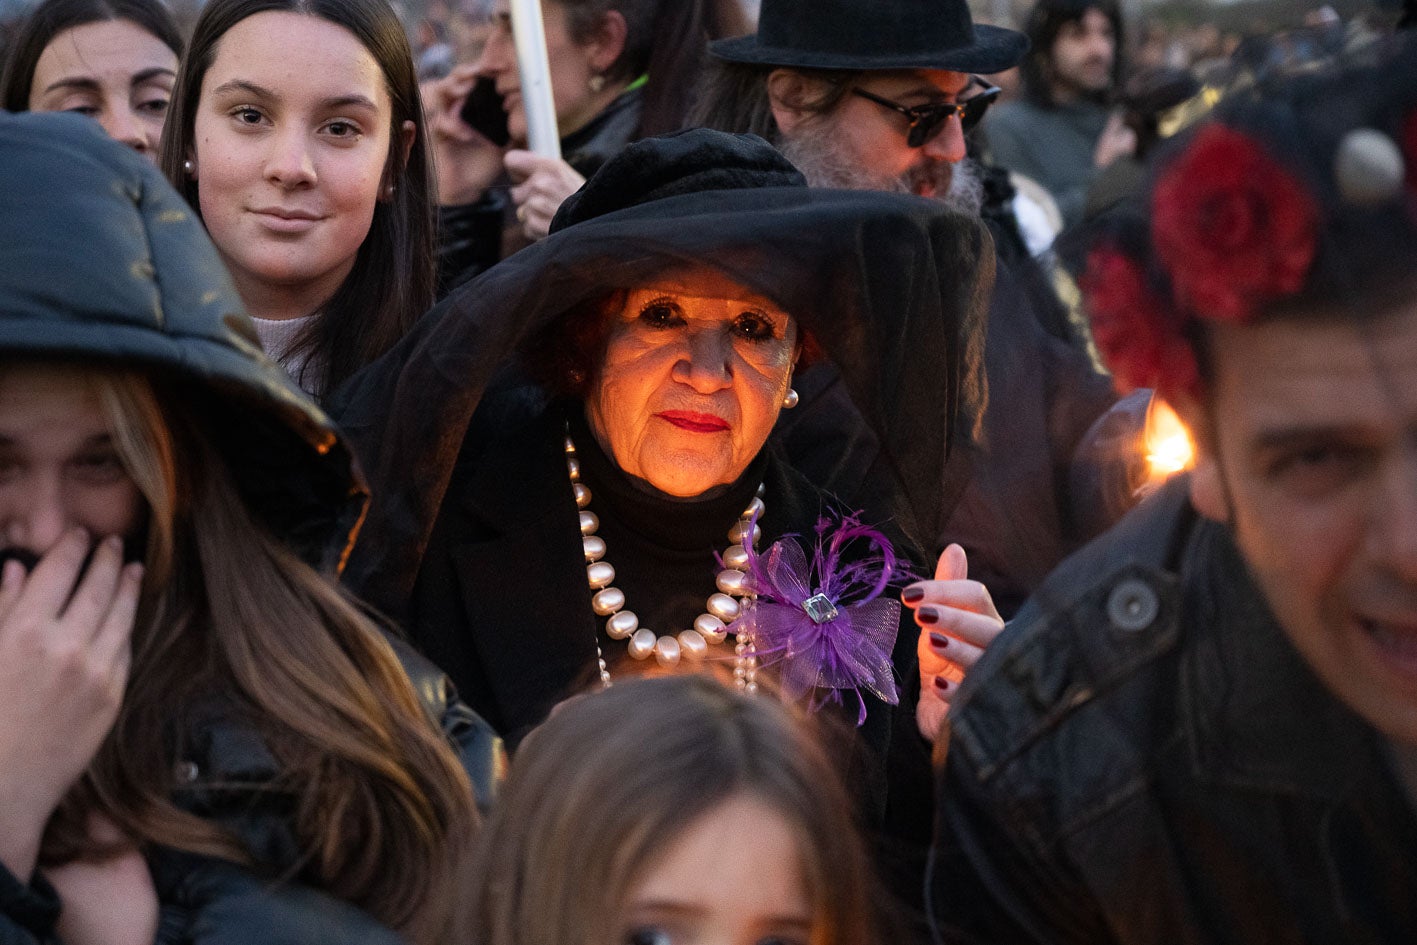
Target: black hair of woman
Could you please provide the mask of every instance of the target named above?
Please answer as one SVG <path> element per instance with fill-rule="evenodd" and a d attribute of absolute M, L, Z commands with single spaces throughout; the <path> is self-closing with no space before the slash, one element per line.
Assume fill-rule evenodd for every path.
<path fill-rule="evenodd" d="M 392 105 L 390 144 L 384 179 L 369 229 L 347 277 L 319 309 L 320 316 L 302 334 L 287 355 L 301 355 L 324 370 L 318 384 L 301 377 L 302 385 L 322 393 L 330 390 L 392 346 L 433 302 L 435 271 L 433 188 L 426 128 L 411 51 L 402 24 L 386 0 L 209 0 L 200 13 L 174 92 L 159 163 L 166 177 L 200 214 L 200 163 L 194 131 L 205 77 L 216 56 L 219 43 L 231 27 L 261 12 L 282 11 L 319 18 L 351 32 L 377 63 Z M 414 130 L 407 149 L 401 146 L 409 122 Z"/>
<path fill-rule="evenodd" d="M 708 14 L 704 0 L 552 0 L 566 9 L 571 37 L 578 42 L 587 41 L 607 12 L 614 10 L 625 19 L 626 34 L 623 52 L 604 74 L 607 80 L 631 83 L 642 75 L 647 77 L 636 139 L 671 132 L 684 127 L 705 55 L 708 36 Z"/>
<path fill-rule="evenodd" d="M 582 942 L 632 941 L 639 925 L 653 926 L 654 918 L 638 908 L 637 895 L 681 838 L 734 801 L 757 802 L 786 827 L 794 848 L 784 858 L 750 862 L 725 885 L 744 891 L 743 902 L 719 901 L 673 883 L 662 892 L 734 911 L 747 922 L 746 903 L 761 879 L 786 871 L 798 880 L 773 910 L 797 926 L 783 939 L 822 945 L 868 945 L 876 941 L 871 870 L 847 793 L 823 745 L 816 722 L 775 700 L 747 696 L 707 675 L 637 679 L 569 700 L 525 740 L 480 842 L 473 899 L 477 939 L 485 945 L 575 945 Z M 730 822 L 742 845 L 753 846 Z"/>

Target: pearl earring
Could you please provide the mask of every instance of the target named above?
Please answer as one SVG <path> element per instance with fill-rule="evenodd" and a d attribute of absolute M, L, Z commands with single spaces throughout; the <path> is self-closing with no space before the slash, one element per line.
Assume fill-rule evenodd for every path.
<path fill-rule="evenodd" d="M 606 80 L 603 75 L 597 74 L 590 77 L 588 84 L 589 90 L 593 93 L 598 93 L 602 91 L 605 86 Z"/>
<path fill-rule="evenodd" d="M 795 389 L 789 388 L 784 398 L 783 405 L 783 409 L 793 409 L 800 403 L 800 397 L 798 393 Z"/>
<path fill-rule="evenodd" d="M 182 167 L 185 174 L 192 177 L 195 169 L 193 161 L 189 159 L 183 161 Z"/>

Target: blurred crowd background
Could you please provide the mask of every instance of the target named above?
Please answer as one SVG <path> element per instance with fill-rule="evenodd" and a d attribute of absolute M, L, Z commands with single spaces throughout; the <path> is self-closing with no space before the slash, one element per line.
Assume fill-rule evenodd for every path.
<path fill-rule="evenodd" d="M 1124 80 L 1135 74 L 1162 68 L 1188 70 L 1201 82 L 1223 82 L 1236 67 L 1273 66 L 1307 63 L 1391 29 L 1402 15 L 1402 0 L 1337 0 L 1317 6 L 1306 0 L 1143 0 L 1121 4 L 1128 28 L 1123 47 Z M 479 55 L 491 22 L 493 0 L 395 0 L 394 5 L 406 23 L 422 79 L 446 76 L 456 64 L 474 61 Z M 972 0 L 975 22 L 1022 29 L 1034 0 Z M 736 24 L 748 33 L 756 20 L 758 0 L 715 0 L 720 35 L 732 35 Z M 37 0 L 0 0 L 0 56 L 16 22 L 36 4 Z M 181 23 L 190 29 L 203 0 L 171 0 L 170 5 Z M 992 77 L 1004 91 L 1003 101 L 1019 93 L 1017 69 Z"/>

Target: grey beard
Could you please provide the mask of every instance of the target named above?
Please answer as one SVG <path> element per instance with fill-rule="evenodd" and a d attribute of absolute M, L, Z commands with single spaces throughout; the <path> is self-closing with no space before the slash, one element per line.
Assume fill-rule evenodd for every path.
<path fill-rule="evenodd" d="M 936 197 L 950 209 L 977 218 L 983 205 L 984 192 L 977 166 L 970 158 L 955 164 L 934 164 L 912 169 L 900 177 L 883 178 L 842 159 L 833 146 L 830 128 L 805 128 L 791 139 L 784 138 L 778 145 L 779 149 L 804 175 L 811 187 L 879 191 L 914 194 L 919 184 L 929 182 L 942 197 Z"/>

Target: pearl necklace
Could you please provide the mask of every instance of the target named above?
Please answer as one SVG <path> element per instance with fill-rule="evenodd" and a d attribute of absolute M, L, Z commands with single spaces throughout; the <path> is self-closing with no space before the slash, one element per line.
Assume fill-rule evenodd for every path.
<path fill-rule="evenodd" d="M 707 598 L 706 610 L 695 619 L 693 626 L 674 635 L 657 635 L 653 630 L 639 626 L 637 614 L 626 609 L 625 593 L 612 585 L 616 571 L 606 558 L 606 542 L 596 535 L 600 519 L 588 509 L 592 491 L 581 481 L 575 445 L 568 433 L 564 441 L 569 479 L 577 508 L 593 611 L 606 619 L 606 635 L 615 640 L 628 639 L 628 655 L 639 661 L 653 655 L 661 666 L 675 667 L 682 658 L 698 662 L 707 657 L 709 646 L 723 643 L 728 635 L 727 625 L 738 617 L 742 609 L 738 599 L 755 596 L 746 588 L 747 553 L 742 544 L 743 538 L 751 532 L 751 542 L 755 548 L 762 532 L 752 519 L 765 511 L 763 484 L 727 535 L 732 544 L 721 554 L 726 567 L 715 577 L 718 590 Z M 750 633 L 735 633 L 735 684 L 741 689 L 755 693 L 757 660 Z M 597 639 L 598 670 L 603 688 L 612 685 L 607 663 Z"/>

